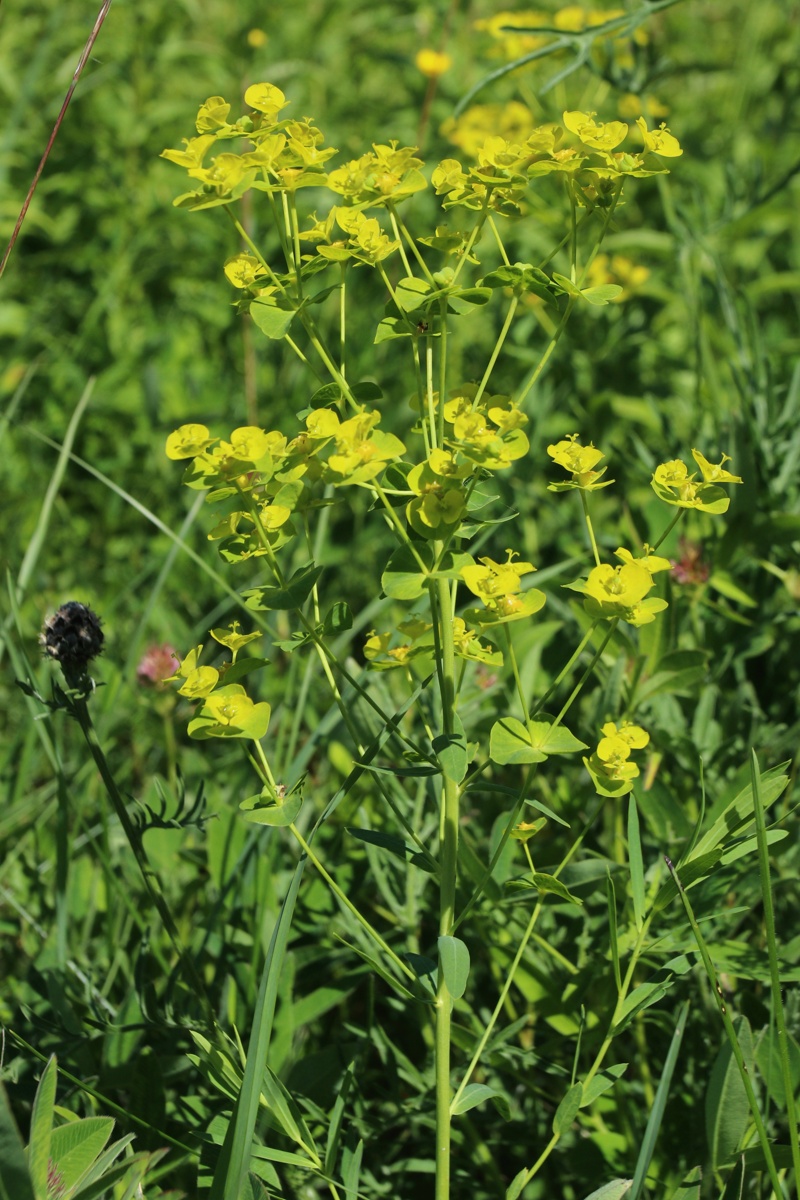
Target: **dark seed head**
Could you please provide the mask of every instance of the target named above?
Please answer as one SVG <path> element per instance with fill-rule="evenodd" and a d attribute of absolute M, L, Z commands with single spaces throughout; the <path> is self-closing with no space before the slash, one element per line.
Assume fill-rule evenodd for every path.
<path fill-rule="evenodd" d="M 46 620 L 39 640 L 46 655 L 58 661 L 66 674 L 84 674 L 89 662 L 102 651 L 104 640 L 100 618 L 87 606 L 77 601 L 70 601 L 61 606 L 55 613 Z"/>

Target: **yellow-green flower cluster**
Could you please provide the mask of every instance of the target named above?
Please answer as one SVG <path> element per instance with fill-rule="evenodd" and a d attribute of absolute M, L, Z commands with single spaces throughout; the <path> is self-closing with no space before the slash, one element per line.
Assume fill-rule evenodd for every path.
<path fill-rule="evenodd" d="M 476 400 L 478 390 L 475 385 L 463 385 L 444 405 L 444 420 L 452 426 L 452 439 L 448 439 L 449 443 L 462 456 L 477 466 L 490 470 L 506 468 L 529 451 L 529 441 L 523 428 L 529 420 L 519 407 L 507 395 L 493 395 L 486 393 Z"/>
<path fill-rule="evenodd" d="M 305 483 L 319 479 L 336 486 L 362 484 L 377 477 L 391 461 L 400 457 L 406 448 L 398 438 L 377 428 L 381 418 L 379 412 L 363 410 L 343 422 L 332 409 L 314 409 L 305 419 L 305 429 L 290 441 L 281 433 L 248 426 L 233 430 L 229 441 L 212 437 L 205 425 L 184 425 L 167 437 L 166 455 L 173 460 L 192 460 L 183 478 L 188 487 L 207 491 L 211 503 L 234 496 L 244 500 L 247 506 L 227 514 L 209 534 L 209 539 L 219 541 L 222 556 L 231 562 L 274 552 L 295 534 L 290 518 L 302 502 Z"/>
<path fill-rule="evenodd" d="M 558 442 L 547 447 L 547 453 L 559 465 L 572 474 L 572 478 L 569 482 L 550 483 L 547 490 L 558 492 L 574 489 L 585 491 L 602 489 L 615 481 L 611 480 L 600 481 L 608 467 L 595 470 L 596 465 L 605 457 L 603 452 L 595 447 L 592 443 L 585 447 L 579 443 L 580 434 L 575 433 Z"/>
<path fill-rule="evenodd" d="M 516 552 L 508 549 L 506 563 L 498 563 L 488 557 L 482 557 L 478 563 L 462 567 L 460 573 L 470 591 L 483 602 L 484 609 L 467 609 L 466 617 L 472 623 L 485 627 L 523 619 L 537 612 L 543 607 L 546 597 L 538 588 L 522 592 L 521 578 L 535 569 L 530 562 L 515 561 Z"/>
<path fill-rule="evenodd" d="M 656 614 L 667 607 L 667 602 L 661 598 L 648 596 L 654 585 L 653 574 L 672 568 L 669 560 L 650 553 L 646 546 L 644 556 L 636 559 L 626 548 L 619 548 L 615 553 L 621 565 L 602 564 L 593 568 L 585 582 L 571 587 L 584 593 L 584 608 L 592 618 L 621 619 L 636 627 L 653 622 Z"/>
<path fill-rule="evenodd" d="M 656 495 L 666 503 L 678 507 L 695 509 L 712 514 L 721 514 L 727 511 L 730 503 L 729 497 L 719 485 L 723 483 L 742 484 L 742 479 L 726 470 L 724 464 L 731 459 L 723 454 L 719 464 L 711 464 L 700 451 L 693 449 L 692 455 L 701 473 L 701 479 L 697 480 L 697 471 L 690 473 L 685 463 L 679 459 L 663 463 L 656 469 L 651 482 Z"/>
<path fill-rule="evenodd" d="M 600 739 L 592 756 L 583 760 L 599 794 L 619 796 L 629 793 L 632 789 L 634 780 L 641 773 L 638 764 L 631 759 L 632 752 L 646 747 L 650 739 L 649 735 L 643 728 L 628 721 L 624 721 L 618 726 L 613 722 L 608 722 L 602 726 Z"/>
<path fill-rule="evenodd" d="M 373 668 L 384 670 L 406 666 L 416 659 L 423 658 L 430 659 L 434 652 L 433 625 L 420 618 L 414 617 L 398 624 L 396 631 L 378 633 L 374 630 L 369 634 L 364 647 L 364 655 Z M 455 656 L 460 658 L 490 666 L 502 666 L 503 655 L 486 643 L 481 642 L 476 631 L 470 628 L 462 617 L 454 617 L 452 626 Z"/>
<path fill-rule="evenodd" d="M 478 121 L 467 113 L 449 127 L 450 139 L 463 146 L 478 160 L 476 165 L 466 169 L 455 159 L 445 159 L 433 171 L 432 182 L 446 209 L 456 206 L 479 209 L 486 205 L 500 212 L 510 212 L 521 207 L 526 185 L 536 177 L 559 172 L 574 175 L 579 172 L 589 173 L 582 177 L 583 195 L 592 203 L 599 203 L 609 182 L 626 176 L 643 177 L 664 172 L 667 168 L 637 151 L 618 149 L 630 130 L 624 121 L 597 122 L 594 114 L 577 110 L 563 112 L 563 128 L 553 124 L 529 128 L 521 113 L 515 110 L 510 124 L 517 136 L 508 137 L 497 134 L 496 128 L 482 131 L 483 113 Z M 646 119 L 640 116 L 636 123 L 647 154 L 674 158 L 682 153 L 679 143 L 664 125 L 654 131 L 648 130 Z M 574 136 L 572 142 L 564 142 L 565 130 Z"/>
<path fill-rule="evenodd" d="M 203 648 L 202 644 L 190 651 L 182 661 L 176 673 L 163 682 L 182 680 L 177 692 L 192 701 L 201 701 L 200 707 L 188 726 L 189 735 L 198 739 L 219 738 L 244 738 L 259 740 L 267 733 L 271 712 L 269 703 L 255 703 L 247 695 L 243 686 L 237 683 L 220 683 L 235 664 L 237 653 L 249 642 L 261 636 L 258 632 L 247 634 L 240 634 L 238 622 L 234 622 L 227 630 L 212 630 L 212 637 L 232 651 L 232 662 L 217 668 L 209 666 L 197 666 Z"/>

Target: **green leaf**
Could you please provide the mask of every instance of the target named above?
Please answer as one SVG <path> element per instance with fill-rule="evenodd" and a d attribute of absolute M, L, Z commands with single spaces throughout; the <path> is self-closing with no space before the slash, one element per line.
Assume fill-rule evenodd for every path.
<path fill-rule="evenodd" d="M 365 962 L 391 987 L 404 999 L 415 1000 L 419 1001 L 419 997 L 415 995 L 389 971 L 373 956 L 346 940 L 342 935 L 335 933 L 334 937 Z"/>
<path fill-rule="evenodd" d="M 581 1107 L 586 1107 L 590 1104 L 600 1095 L 610 1090 L 624 1073 L 628 1066 L 627 1062 L 613 1065 L 597 1072 L 590 1082 L 584 1088 Z"/>
<path fill-rule="evenodd" d="M 287 797 L 282 804 L 276 802 L 271 790 L 265 787 L 260 794 L 248 798 L 240 803 L 239 808 L 246 820 L 252 823 L 276 827 L 286 827 L 293 823 L 300 812 L 303 802 L 303 796 L 299 790 Z"/>
<path fill-rule="evenodd" d="M 353 615 L 347 603 L 343 601 L 336 601 L 326 615 L 323 622 L 323 634 L 333 636 L 351 629 L 353 625 Z"/>
<path fill-rule="evenodd" d="M 381 577 L 381 584 L 386 595 L 392 599 L 411 600 L 419 598 L 426 590 L 433 562 L 433 553 L 431 548 L 424 544 L 419 544 L 416 556 L 409 546 L 403 545 L 393 553 Z M 419 559 L 425 565 L 425 570 L 421 570 Z"/>
<path fill-rule="evenodd" d="M 354 1152 L 347 1145 L 343 1148 L 342 1155 L 341 1176 L 344 1187 L 345 1200 L 358 1200 L 359 1192 L 359 1183 L 364 1144 L 363 1139 L 358 1141 Z"/>
<path fill-rule="evenodd" d="M 653 1102 L 635 1166 L 632 1187 L 634 1197 L 639 1197 L 642 1193 L 644 1182 L 647 1176 L 654 1151 L 670 1091 L 671 1082 L 677 1063 L 690 1005 L 687 1000 L 681 1007 Z"/>
<path fill-rule="evenodd" d="M 296 311 L 293 307 L 285 308 L 273 296 L 255 298 L 250 305 L 249 312 L 256 326 L 269 338 L 275 340 L 280 340 L 286 335 L 294 318 Z"/>
<path fill-rule="evenodd" d="M 323 572 L 323 568 L 310 564 L 294 573 L 289 581 L 283 588 L 271 586 L 260 587 L 243 592 L 243 597 L 246 607 L 252 611 L 287 611 L 300 609 Z"/>
<path fill-rule="evenodd" d="M 318 1167 L 323 1164 L 316 1147 L 314 1140 L 298 1105 L 289 1091 L 267 1064 L 265 1068 L 262 1084 L 262 1097 L 274 1122 L 285 1134 L 292 1141 L 316 1163 Z"/>
<path fill-rule="evenodd" d="M 454 729 L 451 734 L 442 734 L 433 739 L 432 745 L 436 754 L 444 776 L 453 782 L 460 783 L 464 778 L 467 772 L 469 761 L 468 747 L 465 733 L 459 717 L 455 713 L 453 717 Z"/>
<path fill-rule="evenodd" d="M 750 1113 L 747 1095 L 730 1041 L 726 1037 L 711 1069 L 705 1099 L 705 1125 L 710 1158 L 714 1170 L 718 1171 L 723 1164 L 730 1162 L 738 1149 L 750 1121 Z M 752 1075 L 753 1061 L 753 1046 L 751 1029 L 746 1016 L 740 1016 L 734 1025 L 736 1036 L 746 1064 Z"/>
<path fill-rule="evenodd" d="M 660 978 L 648 981 L 638 986 L 627 996 L 622 1008 L 618 1021 L 613 1030 L 614 1037 L 621 1032 L 635 1016 L 654 1004 L 659 1002 L 670 989 L 674 982 L 674 976 L 670 973 Z"/>
<path fill-rule="evenodd" d="M 0 1200 L 37 1200 L 31 1180 L 21 1139 L 13 1119 L 5 1088 L 0 1081 Z"/>
<path fill-rule="evenodd" d="M 594 1192 L 587 1196 L 585 1196 L 585 1200 L 621 1200 L 631 1189 L 632 1180 L 609 1180 L 608 1183 L 603 1183 L 602 1188 L 597 1188 Z"/>
<path fill-rule="evenodd" d="M 279 982 L 282 977 L 282 966 L 288 944 L 291 922 L 306 861 L 303 857 L 296 867 L 271 938 L 261 977 L 242 1084 L 216 1167 L 208 1200 L 239 1200 L 247 1173 L 260 1101 L 261 1083 L 271 1036 Z"/>
<path fill-rule="evenodd" d="M 28 1166 L 34 1191 L 38 1200 L 48 1200 L 48 1167 L 50 1156 L 50 1146 L 53 1122 L 57 1075 L 56 1059 L 54 1055 L 49 1059 L 41 1076 L 34 1100 L 31 1118 L 30 1139 L 28 1150 Z"/>
<path fill-rule="evenodd" d="M 583 1094 L 583 1086 L 582 1082 L 575 1082 L 569 1089 L 561 1101 L 554 1116 L 552 1125 L 553 1133 L 560 1136 L 568 1132 L 582 1104 Z"/>
<path fill-rule="evenodd" d="M 570 828 L 570 824 L 540 800 L 526 799 L 524 803 L 557 823 L 568 829 Z M 507 789 L 507 793 L 516 797 L 518 794 L 514 789 Z"/>
<path fill-rule="evenodd" d="M 594 1191 L 584 1199 L 587 1200 L 622 1200 L 630 1190 L 632 1185 L 632 1180 L 628 1179 L 616 1179 L 610 1181 Z"/>
<path fill-rule="evenodd" d="M 495 723 L 491 730 L 490 743 L 490 756 L 493 762 L 502 765 L 539 762 L 544 761 L 549 755 L 572 753 L 588 747 L 577 739 L 568 729 L 561 724 L 554 726 L 552 718 L 543 713 L 539 719 L 531 721 L 528 727 L 514 717 L 503 718 Z"/>
<path fill-rule="evenodd" d="M 690 860 L 679 867 L 678 872 L 682 884 L 685 889 L 707 877 L 722 857 L 722 847 L 716 849 L 696 857 L 694 853 Z M 653 905 L 653 911 L 658 912 L 672 902 L 678 894 L 678 887 L 671 875 L 659 890 Z"/>
<path fill-rule="evenodd" d="M 454 999 L 460 999 L 465 993 L 470 967 L 470 958 L 468 949 L 464 942 L 455 937 L 442 935 L 438 939 L 439 959 L 444 979 L 450 994 Z"/>
<path fill-rule="evenodd" d="M 83 1177 L 105 1148 L 114 1128 L 114 1119 L 107 1117 L 91 1117 L 68 1123 L 55 1128 L 52 1133 L 50 1155 L 61 1177 L 65 1193 L 79 1184 Z"/>
<path fill-rule="evenodd" d="M 702 1180 L 703 1178 L 701 1166 L 696 1166 L 687 1172 L 683 1179 L 674 1192 L 673 1191 L 667 1200 L 700 1200 Z"/>
<path fill-rule="evenodd" d="M 532 878 L 532 886 L 541 894 L 552 894 L 569 903 L 579 906 L 583 906 L 583 901 L 570 892 L 568 888 L 557 878 L 547 873 L 535 872 Z"/>
<path fill-rule="evenodd" d="M 465 1088 L 458 1100 L 450 1109 L 453 1116 L 460 1115 L 481 1104 L 488 1100 L 496 1100 L 500 1098 L 504 1098 L 502 1093 L 486 1084 L 472 1083 Z"/>
<path fill-rule="evenodd" d="M 426 301 L 432 293 L 431 285 L 422 279 L 411 277 L 400 280 L 395 289 L 395 299 L 398 307 L 404 312 L 412 312 L 418 309 L 427 307 Z"/>
<path fill-rule="evenodd" d="M 528 1170 L 524 1168 L 514 1177 L 505 1194 L 505 1200 L 517 1200 L 528 1181 Z"/>
<path fill-rule="evenodd" d="M 725 808 L 694 846 L 687 864 L 680 866 L 680 877 L 683 882 L 687 865 L 715 848 L 728 842 L 733 835 L 753 819 L 753 795 L 752 784 L 748 784 Z M 765 810 L 782 794 L 788 782 L 785 770 L 788 764 L 784 763 L 763 773 L 760 782 L 760 793 Z"/>
<path fill-rule="evenodd" d="M 419 868 L 430 873 L 437 873 L 438 868 L 434 860 L 427 857 L 413 846 L 397 835 L 374 830 L 348 827 L 347 831 L 350 835 L 363 842 L 370 844 L 387 851 L 405 863 L 412 863 Z"/>
<path fill-rule="evenodd" d="M 644 870 L 640 836 L 638 810 L 635 797 L 632 791 L 630 796 L 628 812 L 628 843 L 632 898 L 634 911 L 634 919 L 637 931 L 641 931 L 644 919 L 645 903 Z"/>
<path fill-rule="evenodd" d="M 604 306 L 617 297 L 622 293 L 623 289 L 621 285 L 611 284 L 592 286 L 581 290 L 580 295 L 583 300 L 594 306 Z"/>

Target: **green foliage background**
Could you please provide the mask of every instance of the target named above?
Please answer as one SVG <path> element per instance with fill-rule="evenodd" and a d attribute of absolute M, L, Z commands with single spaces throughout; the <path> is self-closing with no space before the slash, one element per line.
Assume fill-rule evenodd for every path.
<path fill-rule="evenodd" d="M 135 498 L 217 569 L 216 555 L 162 451 L 165 434 L 183 421 L 203 421 L 218 432 L 247 421 L 248 402 L 268 429 L 305 407 L 313 390 L 290 353 L 243 330 L 220 266 L 237 245 L 224 216 L 173 210 L 180 176 L 157 154 L 189 131 L 199 101 L 217 92 L 236 102 L 247 83 L 267 78 L 289 94 L 295 114 L 312 114 L 345 159 L 389 138 L 416 145 L 427 85 L 413 64 L 420 45 L 441 45 L 454 57 L 425 122 L 421 156 L 432 162 L 454 151 L 438 129 L 470 87 L 498 63 L 474 21 L 493 12 L 487 4 L 312 3 L 278 8 L 200 0 L 173 5 L 116 0 L 45 170 L 0 291 L 0 476 L 4 513 L 0 554 L 14 584 L 36 535 L 44 537 L 18 599 L 19 630 L 5 648 L 0 703 L 7 715 L 0 747 L 0 1020 L 102 1096 L 154 1128 L 136 1127 L 137 1145 L 190 1144 L 226 1103 L 187 1059 L 198 1011 L 150 917 L 74 730 L 48 721 L 45 735 L 13 683 L 28 659 L 43 680 L 35 639 L 44 615 L 66 599 L 85 600 L 104 616 L 109 641 L 93 711 L 124 791 L 156 806 L 161 779 L 174 806 L 179 768 L 191 798 L 203 782 L 211 822 L 146 835 L 223 1026 L 246 1033 L 266 944 L 294 862 L 277 833 L 244 827 L 235 808 L 251 785 L 236 747 L 197 748 L 185 736 L 186 710 L 136 684 L 136 663 L 146 644 L 169 641 L 184 651 L 234 614 L 217 584 L 107 481 Z M 573 107 L 613 116 L 623 93 L 658 96 L 685 150 L 666 181 L 645 180 L 633 191 L 606 248 L 647 267 L 650 275 L 622 305 L 578 315 L 534 398 L 530 458 L 503 477 L 503 500 L 521 513 L 522 552 L 539 566 L 553 599 L 519 646 L 534 690 L 543 691 L 579 637 L 570 605 L 559 590 L 586 551 L 574 508 L 547 495 L 546 444 L 578 429 L 606 451 L 624 508 L 602 498 L 595 519 L 606 548 L 659 529 L 648 481 L 655 463 L 699 445 L 715 461 L 724 450 L 745 480 L 720 533 L 701 518 L 687 530 L 712 568 L 708 583 L 686 588 L 673 581 L 665 647 L 686 652 L 687 671 L 653 694 L 645 711 L 661 761 L 643 807 L 646 864 L 681 849 L 699 813 L 701 778 L 712 810 L 742 788 L 751 745 L 767 767 L 792 758 L 791 783 L 773 819 L 793 810 L 800 700 L 800 369 L 797 365 L 800 19 L 783 4 L 686 0 L 652 17 L 631 67 L 594 59 L 545 92 L 543 86 L 567 60 L 545 60 L 487 87 L 479 102 L 522 98 L 544 122 Z M 328 933 L 341 918 L 322 882 L 306 877 L 270 1064 L 290 1086 L 327 1111 L 349 1060 L 357 1062 L 354 1108 L 376 1194 L 413 1195 L 426 1171 L 431 1112 L 416 1094 L 430 1031 Z M 587 906 L 551 905 L 542 956 L 524 967 L 506 1016 L 519 1029 L 496 1047 L 488 1068 L 510 1094 L 513 1122 L 502 1125 L 489 1105 L 463 1119 L 459 1180 L 476 1196 L 498 1196 L 548 1132 L 586 1004 L 586 1043 L 599 1036 L 605 861 L 616 861 L 621 817 L 606 811 L 590 849 L 600 866 L 574 881 Z M 657 1149 L 657 1173 L 666 1187 L 709 1156 L 703 1115 L 709 1071 L 722 1039 L 710 995 L 690 959 L 670 976 L 669 996 L 626 1032 L 625 1058 L 638 1068 L 525 1196 L 582 1196 L 612 1173 L 629 1173 L 680 1000 L 694 1001 L 679 1082 Z M 9 236 L 95 12 L 48 1 L 0 13 L 0 228 Z M 368 788 L 347 800 L 323 835 L 324 860 L 379 925 L 427 949 L 424 893 L 404 898 L 393 862 L 344 831 L 380 820 Z M 709 919 L 733 1004 L 760 1031 L 767 1023 L 756 876 L 747 857 L 713 875 L 696 904 Z M 350 768 L 334 714 L 310 685 L 299 730 L 280 698 L 296 694 L 299 666 L 279 659 L 268 685 L 278 738 L 299 738 L 297 762 L 320 809 Z M 334 514 L 323 560 L 366 632 L 378 620 L 375 525 L 364 512 Z M 514 904 L 479 914 L 470 932 L 475 1012 L 491 1004 L 523 918 Z M 407 395 L 391 348 L 370 349 L 380 302 L 364 282 L 363 328 L 352 327 L 354 378 L 374 370 L 385 390 L 387 411 L 402 413 Z M 796 835 L 776 847 L 776 898 L 787 983 L 798 975 Z M 518 321 L 496 391 L 512 388 L 540 352 L 541 332 L 534 312 Z M 545 782 L 541 799 L 579 822 L 593 803 L 585 776 L 567 770 Z M 106 479 L 71 461 L 52 504 L 45 497 L 70 417 L 91 378 L 94 387 L 73 450 Z M 9 1038 L 4 1067 L 23 1126 L 38 1070 L 34 1054 Z M 477 372 L 498 331 L 474 316 L 459 345 L 465 379 Z M 543 209 L 515 235 L 520 260 L 550 246 L 560 216 Z M 587 692 L 581 714 L 590 730 L 629 682 L 610 670 Z M 463 844 L 481 859 L 499 810 L 468 812 Z M 651 971 L 691 948 L 688 933 L 676 917 Z M 194 1166 L 176 1150 L 166 1182 L 193 1194 Z M 474 720 L 489 729 L 497 702 L 491 690 L 474 695 Z M 316 1194 L 288 1167 L 281 1177 L 286 1196 Z M 86 1113 L 96 1104 L 77 1085 L 61 1102 Z M 412 211 L 421 228 L 435 212 L 425 196 Z M 782 1105 L 762 1056 L 764 1093 Z M 463 1047 L 471 1046 L 473 1015 L 463 1011 Z M 800 1017 L 792 988 L 788 1000 L 795 1035 Z M 261 27 L 269 39 L 259 48 L 246 35 Z M 493 1155 L 467 1154 L 489 1136 Z M 540 853 L 559 860 L 558 834 Z M 69 843 L 69 878 L 58 872 Z"/>

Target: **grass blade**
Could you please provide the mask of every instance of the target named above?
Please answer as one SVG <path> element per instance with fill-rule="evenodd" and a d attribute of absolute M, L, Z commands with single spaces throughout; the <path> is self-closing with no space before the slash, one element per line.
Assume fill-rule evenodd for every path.
<path fill-rule="evenodd" d="M 786 1107 L 786 1111 L 796 1189 L 800 1184 L 800 1150 L 792 1073 L 787 1041 L 788 1037 L 781 990 L 774 910 L 771 886 L 765 810 L 761 790 L 761 777 L 756 754 L 754 749 L 751 753 L 751 773 L 761 886 L 769 963 L 773 1011 Z"/>
<path fill-rule="evenodd" d="M 634 1172 L 634 1177 L 629 1200 L 636 1200 L 641 1193 L 654 1150 L 669 1094 L 671 1080 L 676 1066 L 690 1004 L 687 1000 L 681 1007 L 670 1047 L 659 1083 Z"/>

